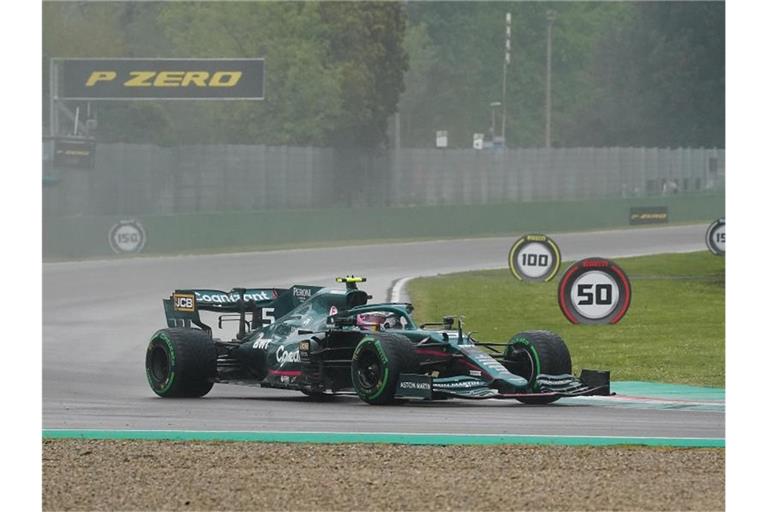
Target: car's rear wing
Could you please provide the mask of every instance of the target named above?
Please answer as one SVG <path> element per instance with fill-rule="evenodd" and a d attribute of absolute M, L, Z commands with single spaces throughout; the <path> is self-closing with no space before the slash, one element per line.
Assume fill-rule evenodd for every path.
<path fill-rule="evenodd" d="M 322 288 L 314 286 L 295 285 L 288 289 L 274 288 L 235 288 L 228 292 L 209 289 L 183 289 L 175 290 L 169 299 L 163 300 L 167 323 L 169 327 L 199 328 L 209 332 L 213 330 L 201 321 L 199 311 L 208 311 L 220 313 L 218 322 L 219 328 L 225 320 L 239 320 L 238 339 L 246 334 L 246 328 L 255 329 L 270 324 L 294 309 Z"/>

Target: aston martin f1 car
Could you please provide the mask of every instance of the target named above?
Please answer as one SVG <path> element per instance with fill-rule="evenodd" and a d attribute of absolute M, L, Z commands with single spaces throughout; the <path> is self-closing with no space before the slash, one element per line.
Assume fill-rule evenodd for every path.
<path fill-rule="evenodd" d="M 563 397 L 610 394 L 610 372 L 583 369 L 579 378 L 573 376 L 569 348 L 558 335 L 543 330 L 517 333 L 507 342 L 480 342 L 467 332 L 460 317 L 444 316 L 440 322 L 416 325 L 412 317 L 413 307 L 407 303 L 368 304 L 371 297 L 357 286 L 366 279 L 352 276 L 336 279 L 345 286 L 341 289 L 296 285 L 287 289 L 265 288 L 236 288 L 229 292 L 195 289 L 177 290 L 163 302 L 168 326 L 152 334 L 144 361 L 150 388 L 161 397 L 200 397 L 208 393 L 215 383 L 239 384 L 295 390 L 317 399 L 331 394 L 355 394 L 371 405 L 391 404 L 411 399 L 426 400 L 508 398 L 528 404 L 548 404 Z M 218 313 L 218 328 L 226 321 L 237 322 L 237 334 L 230 341 L 214 338 L 212 328 L 201 321 L 200 311 Z"/>

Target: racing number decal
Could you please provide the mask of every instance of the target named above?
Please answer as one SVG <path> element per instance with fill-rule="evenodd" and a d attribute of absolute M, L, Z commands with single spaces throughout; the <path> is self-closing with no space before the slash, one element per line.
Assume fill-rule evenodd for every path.
<path fill-rule="evenodd" d="M 725 256 L 725 250 L 726 236 L 725 229 L 725 218 L 720 218 L 712 223 L 707 230 L 705 239 L 708 249 L 714 254 L 720 256 Z"/>
<path fill-rule="evenodd" d="M 508 256 L 508 265 L 513 275 L 519 280 L 536 281 L 549 281 L 556 275 L 559 270 L 561 262 L 559 248 L 553 240 L 545 235 L 539 234 L 528 234 L 517 240 L 510 250 Z"/>
<path fill-rule="evenodd" d="M 261 326 L 265 326 L 273 324 L 275 321 L 274 313 L 275 307 L 266 307 L 262 308 L 259 308 L 256 310 L 258 314 L 256 319 L 261 322 Z"/>
<path fill-rule="evenodd" d="M 602 324 L 609 323 L 614 324 L 619 322 L 629 308 L 631 296 L 631 289 L 629 279 L 621 268 L 609 260 L 598 258 L 588 258 L 573 264 L 566 272 L 560 282 L 558 289 L 558 300 L 561 310 L 569 321 L 575 324 Z"/>

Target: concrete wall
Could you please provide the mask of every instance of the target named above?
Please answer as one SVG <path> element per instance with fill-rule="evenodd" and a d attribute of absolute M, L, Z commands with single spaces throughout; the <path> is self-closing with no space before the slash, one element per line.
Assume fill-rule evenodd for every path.
<path fill-rule="evenodd" d="M 668 206 L 670 223 L 702 221 L 707 222 L 724 215 L 724 194 L 702 194 L 686 196 L 678 194 L 673 196 L 603 200 L 522 202 L 475 205 L 398 207 L 326 208 L 135 216 L 146 229 L 147 238 L 143 254 L 169 254 L 264 249 L 288 246 L 327 244 L 357 240 L 370 241 L 390 239 L 467 237 L 518 234 L 524 232 L 552 232 L 622 227 L 628 226 L 629 209 L 634 206 Z M 45 217 L 43 225 L 44 258 L 51 260 L 79 259 L 97 257 L 114 257 L 109 246 L 108 236 L 111 226 L 127 216 L 123 215 L 73 216 Z"/>

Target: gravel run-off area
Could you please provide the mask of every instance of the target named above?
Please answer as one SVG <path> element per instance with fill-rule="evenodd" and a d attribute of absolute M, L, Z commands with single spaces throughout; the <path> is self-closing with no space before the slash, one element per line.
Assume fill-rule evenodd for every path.
<path fill-rule="evenodd" d="M 725 505 L 725 449 L 703 448 L 524 446 L 426 446 L 357 444 L 325 444 L 72 440 L 43 440 L 43 510 L 541 510 L 723 510 Z"/>

